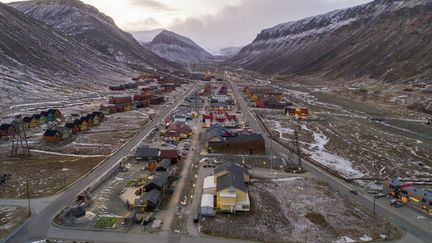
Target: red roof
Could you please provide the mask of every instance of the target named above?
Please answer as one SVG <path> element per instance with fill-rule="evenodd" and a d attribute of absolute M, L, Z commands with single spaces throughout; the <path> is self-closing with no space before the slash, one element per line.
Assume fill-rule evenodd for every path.
<path fill-rule="evenodd" d="M 159 157 L 163 159 L 176 159 L 180 158 L 179 154 L 178 154 L 177 150 L 160 150 L 160 154 Z"/>

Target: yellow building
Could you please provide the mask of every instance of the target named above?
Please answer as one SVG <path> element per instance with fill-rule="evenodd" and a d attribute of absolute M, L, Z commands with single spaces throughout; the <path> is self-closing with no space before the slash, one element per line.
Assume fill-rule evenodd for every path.
<path fill-rule="evenodd" d="M 250 181 L 250 175 L 248 171 L 244 168 L 237 164 L 231 163 L 226 163 L 228 164 L 219 167 L 214 170 L 214 176 L 216 187 L 216 206 L 217 210 L 224 212 L 229 212 L 234 213 L 237 211 L 250 211 L 250 201 L 246 185 L 246 183 Z"/>

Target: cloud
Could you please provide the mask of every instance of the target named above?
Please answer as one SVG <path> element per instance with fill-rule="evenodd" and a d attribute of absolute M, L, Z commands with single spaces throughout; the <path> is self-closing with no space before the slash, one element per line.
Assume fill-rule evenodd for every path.
<path fill-rule="evenodd" d="M 303 18 L 327 12 L 336 9 L 352 6 L 370 1 L 371 0 L 273 0 L 241 0 L 238 5 L 227 5 L 222 10 L 215 14 L 196 17 L 192 17 L 181 20 L 179 19 L 168 28 L 174 31 L 191 38 L 199 44 L 208 49 L 217 50 L 224 47 L 233 46 L 243 46 L 250 43 L 262 29 L 273 27 L 278 24 Z"/>
<path fill-rule="evenodd" d="M 144 19 L 132 22 L 129 22 L 125 25 L 128 26 L 125 30 L 133 32 L 136 31 L 140 31 L 151 30 L 156 29 L 164 27 L 163 26 L 160 22 L 153 18 L 149 17 Z"/>
<path fill-rule="evenodd" d="M 149 9 L 161 11 L 173 11 L 174 9 L 167 5 L 161 2 L 153 0 L 129 0 L 129 4 L 132 6 Z"/>

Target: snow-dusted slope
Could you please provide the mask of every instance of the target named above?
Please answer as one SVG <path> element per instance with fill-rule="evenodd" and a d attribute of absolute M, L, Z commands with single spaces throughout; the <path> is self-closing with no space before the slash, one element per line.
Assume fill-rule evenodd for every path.
<path fill-rule="evenodd" d="M 207 62 L 213 60 L 214 58 L 211 54 L 207 52 L 202 48 L 190 39 L 188 38 L 166 30 L 165 30 L 160 33 L 150 42 L 144 46 L 148 48 L 158 55 L 169 60 L 177 62 L 186 63 L 194 63 Z"/>
<path fill-rule="evenodd" d="M 375 79 L 382 79 L 390 81 L 413 79 L 428 79 L 432 73 L 431 69 L 432 43 L 429 39 L 432 35 L 432 0 L 377 0 L 370 3 L 346 9 L 329 12 L 329 13 L 279 25 L 262 31 L 251 44 L 245 47 L 233 58 L 229 62 L 254 70 L 266 73 L 301 74 L 311 74 L 315 73 L 354 77 L 361 77 L 365 76 Z"/>
<path fill-rule="evenodd" d="M 74 38 L 85 43 L 91 47 L 104 54 L 110 56 L 123 63 L 136 64 L 149 68 L 168 68 L 174 64 L 159 57 L 150 51 L 144 48 L 134 39 L 132 35 L 119 29 L 112 19 L 104 14 L 98 11 L 95 7 L 85 4 L 78 0 L 34 0 L 36 1 L 16 2 L 9 5 L 30 16 L 41 21 Z"/>
<path fill-rule="evenodd" d="M 116 82 L 131 75 L 132 71 L 125 66 L 81 43 L 57 31 L 51 27 L 29 17 L 6 5 L 0 3 L 0 108 L 6 106 L 23 102 L 30 102 L 56 100 L 76 96 L 84 96 L 94 92 L 103 91 L 107 84 Z"/>

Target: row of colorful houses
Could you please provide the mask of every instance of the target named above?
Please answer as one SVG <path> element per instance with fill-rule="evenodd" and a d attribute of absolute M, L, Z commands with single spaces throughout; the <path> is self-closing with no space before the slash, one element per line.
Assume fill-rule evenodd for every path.
<path fill-rule="evenodd" d="M 39 114 L 35 114 L 23 117 L 23 122 L 25 127 L 28 128 L 33 128 L 43 124 L 45 124 L 49 122 L 53 122 L 57 119 L 62 117 L 62 113 L 57 109 L 48 109 L 50 110 L 40 112 Z"/>
<path fill-rule="evenodd" d="M 47 142 L 59 142 L 63 140 L 67 139 L 80 132 L 85 131 L 94 126 L 100 125 L 104 121 L 105 117 L 102 112 L 95 112 L 83 116 L 79 119 L 76 119 L 72 122 L 66 123 L 64 127 L 59 126 L 46 130 L 42 138 Z"/>

